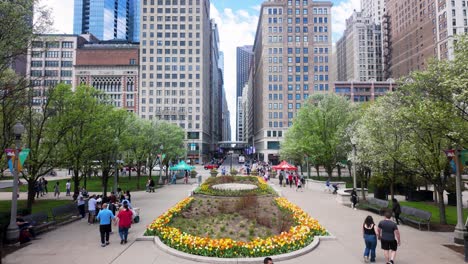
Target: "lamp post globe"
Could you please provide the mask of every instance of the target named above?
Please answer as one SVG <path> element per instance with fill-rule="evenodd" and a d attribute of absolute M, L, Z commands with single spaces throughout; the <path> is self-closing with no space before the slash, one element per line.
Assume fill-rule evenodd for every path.
<path fill-rule="evenodd" d="M 13 133 L 15 137 L 15 155 L 13 163 L 13 182 L 12 199 L 10 219 L 10 222 L 7 229 L 6 237 L 8 243 L 16 243 L 19 238 L 19 229 L 16 223 L 17 214 L 18 182 L 18 173 L 19 152 L 21 145 L 21 136 L 24 132 L 25 128 L 21 122 L 17 122 L 13 127 Z"/>

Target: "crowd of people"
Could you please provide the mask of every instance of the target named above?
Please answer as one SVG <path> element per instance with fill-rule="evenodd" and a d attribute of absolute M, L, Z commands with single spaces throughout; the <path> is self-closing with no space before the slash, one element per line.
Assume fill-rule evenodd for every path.
<path fill-rule="evenodd" d="M 305 179 L 303 175 L 300 175 L 296 172 L 286 171 L 280 171 L 278 177 L 280 186 L 285 187 L 289 185 L 290 189 L 294 186 L 296 187 L 296 191 L 300 190 L 303 191 L 303 186 L 305 183 Z"/>

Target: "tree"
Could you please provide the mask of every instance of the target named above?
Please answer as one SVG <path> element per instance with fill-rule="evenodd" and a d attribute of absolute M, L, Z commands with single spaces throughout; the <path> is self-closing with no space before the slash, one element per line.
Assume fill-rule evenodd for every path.
<path fill-rule="evenodd" d="M 34 201 L 35 193 L 34 187 L 38 179 L 42 176 L 46 175 L 56 166 L 60 163 L 60 158 L 58 155 L 58 146 L 61 142 L 71 127 L 62 120 L 66 118 L 65 112 L 67 101 L 72 95 L 71 87 L 64 84 L 60 84 L 54 88 L 50 87 L 48 93 L 48 98 L 42 105 L 38 106 L 34 105 L 32 100 L 33 94 L 32 90 L 28 91 L 29 96 L 27 99 L 28 106 L 23 117 L 24 125 L 26 129 L 25 136 L 26 147 L 30 148 L 30 153 L 26 163 L 27 173 L 24 177 L 28 183 L 28 195 L 27 208 L 30 210 Z"/>
<path fill-rule="evenodd" d="M 306 155 L 314 160 L 316 165 L 320 165 L 324 167 L 327 172 L 329 178 L 331 178 L 332 173 L 338 162 L 342 161 L 345 154 L 349 152 L 349 145 L 346 136 L 346 128 L 355 121 L 356 117 L 353 105 L 345 98 L 334 94 L 328 95 L 318 95 L 311 97 L 304 107 L 299 110 L 298 115 L 294 120 L 292 128 L 299 137 L 295 140 L 301 147 Z M 291 134 L 287 134 L 284 142 L 288 142 Z M 285 149 L 289 149 L 288 144 Z"/>

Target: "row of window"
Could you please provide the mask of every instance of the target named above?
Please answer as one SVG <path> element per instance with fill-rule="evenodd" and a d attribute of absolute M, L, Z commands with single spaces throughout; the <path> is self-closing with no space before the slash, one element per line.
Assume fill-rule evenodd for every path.
<path fill-rule="evenodd" d="M 164 101 L 164 104 L 178 104 L 182 105 L 186 104 L 186 98 L 148 98 L 148 104 L 157 104 L 159 105 L 163 103 Z M 195 100 L 195 104 L 199 105 L 201 103 L 201 99 L 200 98 L 196 98 Z M 141 102 L 142 104 L 146 104 L 147 102 L 146 98 L 141 98 Z M 189 104 L 193 104 L 193 100 L 191 99 L 187 100 L 187 101 L 191 101 L 187 103 Z"/>
<path fill-rule="evenodd" d="M 283 131 L 272 131 L 268 130 L 267 133 L 267 137 L 282 137 L 283 135 Z"/>
<path fill-rule="evenodd" d="M 142 81 L 142 87 L 155 87 L 155 83 L 156 85 L 156 87 L 160 87 L 160 88 L 164 87 L 167 88 L 171 87 L 175 88 L 176 87 L 185 88 L 186 86 L 190 88 L 192 88 L 194 85 L 195 83 L 195 87 L 198 88 L 200 87 L 200 82 L 194 82 L 196 83 L 190 82 L 179 82 L 181 83 L 175 82 L 164 82 L 164 86 L 163 87 L 163 82 L 156 82 L 156 83 L 153 81 L 146 82 L 148 81 Z"/>
<path fill-rule="evenodd" d="M 149 5 L 147 4 L 155 5 L 156 2 L 158 6 L 159 5 L 164 5 L 162 4 L 169 5 L 186 5 L 187 3 L 190 5 L 191 5 L 195 2 L 198 6 L 200 4 L 200 0 L 194 0 L 196 1 L 190 0 L 150 0 L 143 0 L 143 5 Z"/>
<path fill-rule="evenodd" d="M 180 63 L 184 63 L 187 61 L 185 57 L 179 57 L 181 58 L 175 57 L 156 57 L 156 62 L 161 63 L 163 62 L 168 63 L 176 63 L 179 61 Z M 142 58 L 142 62 L 148 62 L 146 61 L 153 62 L 154 62 L 154 57 L 150 56 L 151 57 L 145 57 L 147 56 L 143 57 Z M 200 63 L 200 57 L 195 57 L 195 61 L 196 63 Z M 193 58 L 192 57 L 188 57 L 188 62 L 191 63 L 193 62 Z"/>
<path fill-rule="evenodd" d="M 32 41 L 31 46 L 32 44 L 32 48 L 44 48 L 44 46 L 46 47 L 47 48 L 60 48 L 61 45 L 62 48 L 74 48 L 74 43 L 69 41 L 62 41 L 60 45 L 60 41 L 47 41 L 46 40 L 45 45 L 43 41 Z"/>
<path fill-rule="evenodd" d="M 156 67 L 153 65 L 149 65 L 149 70 L 152 71 L 156 68 L 157 71 L 176 71 L 174 72 L 181 71 L 200 71 L 201 66 L 199 65 L 195 65 L 195 70 L 193 66 L 194 65 L 164 65 L 164 67 L 163 69 L 163 65 L 156 65 Z M 141 67 L 142 71 L 146 71 L 147 69 L 147 65 L 142 65 Z"/>
<path fill-rule="evenodd" d="M 59 76 L 59 71 L 57 70 L 44 70 L 46 71 L 38 70 L 31 70 L 31 76 L 34 77 L 44 77 L 42 76 L 48 77 L 52 77 Z M 72 75 L 72 71 L 70 70 L 61 70 L 60 72 L 60 76 L 63 77 L 71 77 Z"/>
<path fill-rule="evenodd" d="M 176 39 L 182 38 L 186 38 L 186 36 L 187 36 L 185 32 L 165 32 L 164 34 L 161 32 L 157 32 L 156 34 L 157 38 L 164 38 L 162 37 L 169 38 L 178 38 Z M 153 39 L 155 35 L 154 32 L 149 32 L 149 36 L 152 40 Z M 177 30 L 178 26 L 177 24 L 173 24 L 172 26 L 172 30 Z M 189 32 L 188 34 L 188 38 L 192 39 L 194 35 L 192 34 L 194 33 Z M 195 32 L 195 36 L 198 40 L 200 38 L 200 34 L 198 31 L 196 34 Z M 147 36 L 147 32 L 143 32 L 143 38 L 146 38 Z M 146 44 L 146 42 L 144 41 L 142 43 L 144 47 Z M 150 41 L 150 45 L 152 45 L 151 43 L 151 39 Z M 192 44 L 190 43 L 189 43 L 190 45 Z"/>
<path fill-rule="evenodd" d="M 59 58 L 61 54 L 62 59 L 63 58 L 73 58 L 73 51 L 61 51 L 63 52 L 57 51 L 45 51 L 47 52 L 41 51 L 33 51 L 31 55 L 34 58 L 42 58 L 44 53 L 46 58 Z"/>
<path fill-rule="evenodd" d="M 52 86 L 56 86 L 59 82 L 58 80 L 31 80 L 31 85 L 35 87 L 39 87 L 44 86 L 48 87 Z M 60 82 L 67 84 L 71 84 L 72 81 L 70 80 L 63 80 Z"/>
<path fill-rule="evenodd" d="M 163 54 L 167 54 L 165 55 L 172 54 L 179 54 L 183 55 L 187 54 L 191 55 L 192 54 L 200 55 L 200 49 L 195 49 L 195 53 L 193 53 L 194 49 L 156 49 L 150 48 L 150 49 L 143 48 L 142 50 L 142 54 Z M 185 52 L 188 51 L 188 53 Z M 155 52 L 155 50 L 156 50 L 156 53 Z"/>
<path fill-rule="evenodd" d="M 304 85 L 299 84 L 291 85 L 293 84 L 288 84 L 287 90 L 289 91 L 293 91 L 294 90 L 299 91 L 303 90 L 304 91 L 308 91 L 309 89 L 309 85 L 307 84 L 302 84 Z M 321 84 L 318 83 L 314 84 L 314 90 L 317 91 L 328 91 L 329 89 L 329 84 L 325 83 L 326 84 Z M 280 83 L 279 85 L 275 84 L 269 84 L 268 87 L 269 91 L 282 91 L 283 89 L 282 85 Z"/>
<path fill-rule="evenodd" d="M 154 79 L 156 75 L 156 78 L 159 79 L 163 79 L 161 78 L 168 79 L 186 79 L 192 80 L 194 76 L 198 81 L 201 77 L 201 75 L 199 74 L 163 74 L 156 74 L 150 73 L 151 74 L 143 73 L 142 74 L 142 79 L 146 79 L 148 76 L 150 79 Z"/>
<path fill-rule="evenodd" d="M 71 67 L 73 66 L 73 62 L 71 61 L 44 61 L 46 62 L 40 61 L 31 61 L 31 67 L 42 67 L 43 65 L 46 67 Z"/>

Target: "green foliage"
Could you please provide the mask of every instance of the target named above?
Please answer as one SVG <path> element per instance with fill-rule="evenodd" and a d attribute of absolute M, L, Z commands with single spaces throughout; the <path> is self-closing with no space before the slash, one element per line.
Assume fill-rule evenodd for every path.
<path fill-rule="evenodd" d="M 343 97 L 333 94 L 328 95 L 318 95 L 311 97 L 307 103 L 299 111 L 297 116 L 294 120 L 293 126 L 286 132 L 285 140 L 281 145 L 281 149 L 280 153 L 282 158 L 292 160 L 298 164 L 302 164 L 305 155 L 314 163 L 325 167 L 329 175 L 339 161 L 346 159 L 346 154 L 350 149 L 349 141 L 346 133 L 347 127 L 357 119 L 357 113 L 355 110 L 355 106 Z"/>

